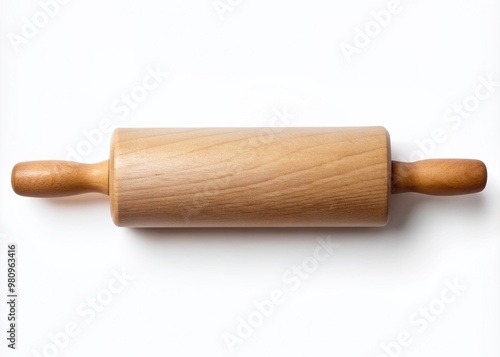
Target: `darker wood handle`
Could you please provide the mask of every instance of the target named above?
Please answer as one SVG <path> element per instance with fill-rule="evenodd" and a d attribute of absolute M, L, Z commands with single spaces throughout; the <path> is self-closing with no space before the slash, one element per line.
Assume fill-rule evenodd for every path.
<path fill-rule="evenodd" d="M 92 192 L 108 194 L 108 160 L 95 164 L 87 164 L 65 161 L 35 161 L 18 163 L 13 169 L 11 179 L 13 189 L 18 195 L 33 197 L 55 197 L 68 196 Z"/>
<path fill-rule="evenodd" d="M 392 193 L 415 192 L 425 194 L 443 196 L 468 194 L 482 191 L 486 185 L 487 179 L 487 170 L 485 164 L 481 161 L 477 160 L 457 159 L 432 159 L 430 160 L 424 160 L 411 163 L 392 161 Z"/>

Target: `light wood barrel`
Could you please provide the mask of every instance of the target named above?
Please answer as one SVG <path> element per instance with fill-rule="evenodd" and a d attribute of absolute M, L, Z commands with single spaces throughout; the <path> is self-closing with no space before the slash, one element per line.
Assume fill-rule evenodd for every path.
<path fill-rule="evenodd" d="M 117 129 L 113 135 L 109 165 L 109 190 L 112 217 L 116 225 L 132 227 L 276 227 L 381 226 L 387 223 L 389 196 L 391 192 L 391 168 L 389 135 L 383 127 L 359 127 L 355 128 L 283 128 Z"/>

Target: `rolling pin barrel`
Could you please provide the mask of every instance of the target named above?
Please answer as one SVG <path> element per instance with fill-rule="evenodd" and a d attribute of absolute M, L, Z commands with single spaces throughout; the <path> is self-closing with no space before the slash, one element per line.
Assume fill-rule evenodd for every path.
<path fill-rule="evenodd" d="M 109 191 L 114 222 L 120 226 L 175 226 L 339 226 L 384 225 L 388 217 L 388 199 L 390 192 L 390 154 L 388 133 L 383 127 L 367 128 L 290 128 L 275 132 L 257 128 L 205 129 L 118 129 L 113 135 L 110 163 L 110 182 Z"/>
<path fill-rule="evenodd" d="M 381 226 L 387 224 L 390 193 L 416 192 L 435 195 L 453 195 L 479 192 L 485 187 L 487 175 L 485 164 L 477 160 L 426 160 L 413 163 L 391 162 L 390 142 L 388 132 L 383 127 L 358 127 L 354 128 L 219 128 L 189 129 L 117 129 L 113 135 L 109 160 L 96 164 L 83 164 L 61 161 L 44 161 L 20 163 L 15 166 L 12 173 L 12 185 L 15 192 L 23 196 L 44 197 L 64 196 L 90 192 L 109 194 L 112 218 L 116 225 L 133 227 L 232 227 Z"/>

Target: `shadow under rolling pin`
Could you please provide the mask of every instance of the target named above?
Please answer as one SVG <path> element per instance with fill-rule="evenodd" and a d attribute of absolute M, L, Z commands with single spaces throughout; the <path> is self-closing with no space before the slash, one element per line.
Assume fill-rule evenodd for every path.
<path fill-rule="evenodd" d="M 65 161 L 38 161 L 18 163 L 12 170 L 12 187 L 18 195 L 36 197 L 56 197 L 95 192 L 109 195 L 112 218 L 116 225 L 131 227 L 310 227 L 383 226 L 388 222 L 389 194 L 412 192 L 441 196 L 475 193 L 483 190 L 487 180 L 487 171 L 484 163 L 478 160 L 454 159 L 425 160 L 412 163 L 391 161 L 390 140 L 388 132 L 382 127 L 348 127 L 344 128 L 235 128 L 116 129 L 113 135 L 109 160 L 94 164 L 84 164 Z"/>

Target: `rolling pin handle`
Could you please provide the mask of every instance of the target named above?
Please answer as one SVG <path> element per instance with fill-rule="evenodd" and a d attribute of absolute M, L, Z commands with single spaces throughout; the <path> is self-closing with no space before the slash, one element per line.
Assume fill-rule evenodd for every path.
<path fill-rule="evenodd" d="M 87 164 L 65 161 L 35 161 L 18 163 L 12 170 L 11 182 L 14 191 L 21 196 L 36 197 L 55 197 L 70 196 L 84 193 L 95 192 L 108 194 L 108 160 L 95 164 Z"/>
<path fill-rule="evenodd" d="M 482 191 L 486 185 L 487 179 L 487 170 L 485 164 L 481 161 L 477 160 L 457 159 L 433 159 L 429 160 L 424 160 L 411 163 L 392 161 L 392 194 L 408 192 L 414 192 L 424 194 L 442 196 L 459 195 L 475 193 Z"/>

